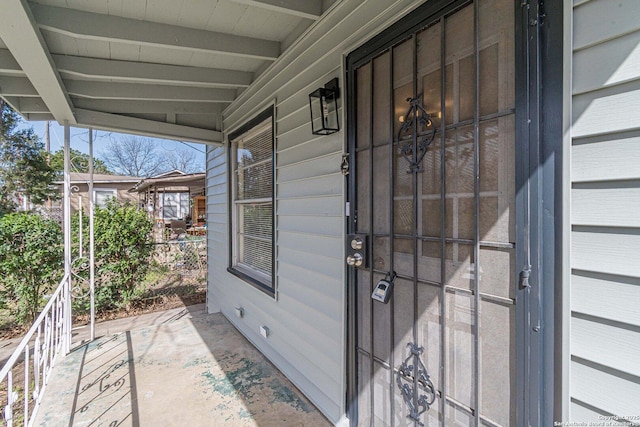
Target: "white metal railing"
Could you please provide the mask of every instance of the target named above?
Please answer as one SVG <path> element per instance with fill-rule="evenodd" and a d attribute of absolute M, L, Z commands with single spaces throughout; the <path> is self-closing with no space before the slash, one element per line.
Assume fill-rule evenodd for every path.
<path fill-rule="evenodd" d="M 70 347 L 71 329 L 71 305 L 69 274 L 66 274 L 42 311 L 0 372 L 0 385 L 6 383 L 6 402 L 3 413 L 7 427 L 13 426 L 15 421 L 20 421 L 20 402 L 23 404 L 22 425 L 32 425 L 40 403 L 52 369 L 59 354 L 68 352 Z M 24 369 L 24 384 L 22 388 L 14 388 L 13 371 Z"/>

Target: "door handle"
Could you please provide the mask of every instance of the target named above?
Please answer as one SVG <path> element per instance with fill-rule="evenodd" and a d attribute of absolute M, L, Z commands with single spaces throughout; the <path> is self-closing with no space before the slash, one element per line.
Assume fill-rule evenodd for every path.
<path fill-rule="evenodd" d="M 354 267 L 360 267 L 363 263 L 363 257 L 359 252 L 358 254 L 357 252 L 352 255 L 347 256 L 346 260 L 347 264 L 348 265 Z"/>

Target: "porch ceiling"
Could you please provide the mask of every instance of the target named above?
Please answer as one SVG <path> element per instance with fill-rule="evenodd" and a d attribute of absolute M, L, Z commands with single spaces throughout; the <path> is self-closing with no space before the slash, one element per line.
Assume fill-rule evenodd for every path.
<path fill-rule="evenodd" d="M 3 0 L 0 22 L 0 96 L 28 120 L 55 120 L 61 123 L 67 120 L 71 125 L 207 143 L 221 142 L 221 112 L 289 47 L 335 1 L 329 0 L 223 0 L 211 1 L 189 0 L 38 0 L 31 2 L 23 0 Z"/>

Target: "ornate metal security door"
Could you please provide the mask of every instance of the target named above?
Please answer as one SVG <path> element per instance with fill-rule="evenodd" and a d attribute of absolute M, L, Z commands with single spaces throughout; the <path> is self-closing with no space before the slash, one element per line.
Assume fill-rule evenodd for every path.
<path fill-rule="evenodd" d="M 473 2 L 457 2 L 423 17 L 412 15 L 390 29 L 388 40 L 374 39 L 357 60 L 349 60 L 350 104 L 350 221 L 349 264 L 355 296 L 355 354 L 358 425 L 393 426 L 515 425 L 515 284 L 515 203 L 514 2 L 510 0 L 477 0 Z"/>

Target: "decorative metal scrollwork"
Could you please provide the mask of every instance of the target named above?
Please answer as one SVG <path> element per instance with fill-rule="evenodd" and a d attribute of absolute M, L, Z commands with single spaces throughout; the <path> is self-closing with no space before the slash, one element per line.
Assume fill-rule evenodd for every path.
<path fill-rule="evenodd" d="M 74 299 L 84 299 L 89 297 L 90 288 L 89 290 L 90 283 L 87 277 L 89 272 L 90 264 L 90 259 L 84 256 L 80 256 L 72 260 L 71 268 L 72 284 L 71 294 Z"/>
<path fill-rule="evenodd" d="M 407 173 L 419 172 L 423 171 L 421 164 L 429 146 L 433 141 L 435 137 L 436 129 L 429 114 L 421 105 L 421 100 L 422 94 L 415 98 L 406 98 L 410 105 L 409 109 L 403 117 L 402 124 L 398 132 L 397 136 L 400 152 L 403 156 L 410 164 L 410 168 Z M 416 134 L 417 149 L 414 154 L 414 148 L 413 137 L 412 139 L 415 130 Z M 418 131 L 422 126 L 426 133 L 422 134 Z"/>
<path fill-rule="evenodd" d="M 71 271 L 72 284 L 71 291 L 71 296 L 75 299 L 87 299 L 90 295 L 89 291 L 90 284 L 88 276 L 89 275 L 90 261 L 88 257 L 84 255 L 83 232 L 82 200 L 80 196 L 78 202 L 79 207 L 78 224 L 78 244 L 77 253 L 72 250 Z M 73 193 L 79 193 L 80 189 L 78 185 L 72 185 L 70 188 Z"/>
<path fill-rule="evenodd" d="M 436 397 L 435 388 L 426 369 L 420 358 L 425 348 L 416 346 L 413 342 L 406 345 L 410 348 L 410 355 L 403 361 L 397 373 L 396 382 L 400 390 L 402 395 L 410 410 L 409 418 L 418 423 L 421 427 L 425 425 L 420 421 L 420 416 L 429 409 L 434 402 Z"/>

